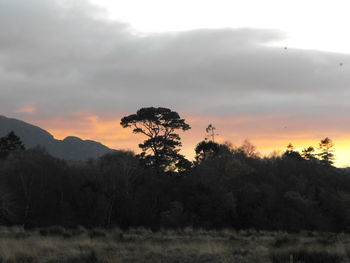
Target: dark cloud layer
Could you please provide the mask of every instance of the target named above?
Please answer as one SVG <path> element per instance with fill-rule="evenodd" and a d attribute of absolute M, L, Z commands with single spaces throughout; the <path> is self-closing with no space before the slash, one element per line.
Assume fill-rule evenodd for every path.
<path fill-rule="evenodd" d="M 158 105 L 166 106 L 182 111 L 190 111 L 197 114 L 226 115 L 230 116 L 245 115 L 278 115 L 282 114 L 294 116 L 341 116 L 350 110 L 350 105 L 346 99 L 349 94 L 350 66 L 350 59 L 348 55 L 296 49 L 273 47 L 269 44 L 285 38 L 283 32 L 268 30 L 240 29 L 228 29 L 212 30 L 206 29 L 175 33 L 154 34 L 145 36 L 133 33 L 126 24 L 104 20 L 97 18 L 94 7 L 86 4 L 67 6 L 53 0 L 0 0 L 0 96 L 1 114 L 12 115 L 15 110 L 25 106 L 32 106 L 37 108 L 38 117 L 54 117 L 63 114 L 85 110 L 109 113 L 134 111 L 141 106 Z"/>

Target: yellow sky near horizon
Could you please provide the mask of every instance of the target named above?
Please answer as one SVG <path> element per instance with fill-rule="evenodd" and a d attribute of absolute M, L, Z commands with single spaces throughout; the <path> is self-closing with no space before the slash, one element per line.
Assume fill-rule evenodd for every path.
<path fill-rule="evenodd" d="M 335 142 L 336 165 L 340 167 L 350 165 L 350 117 L 347 113 L 350 109 L 349 99 L 350 93 L 350 37 L 348 33 L 350 1 L 346 0 L 268 0 L 264 1 L 254 0 L 237 1 L 227 0 L 151 0 L 147 1 L 135 0 L 26 0 L 0 0 L 0 64 L 1 114 L 24 120 L 51 132 L 58 139 L 73 136 L 98 141 L 112 148 L 133 150 L 138 153 L 138 145 L 145 138 L 132 134 L 131 129 L 122 129 L 119 124 L 120 118 L 148 105 L 168 107 L 177 111 L 193 129 L 181 134 L 183 145 L 182 152 L 189 158 L 193 158 L 195 145 L 205 137 L 205 128 L 212 123 L 217 129 L 219 142 L 229 141 L 238 146 L 246 139 L 250 140 L 262 154 L 285 150 L 287 144 L 291 143 L 300 150 L 311 145 L 317 148 L 319 141 L 327 136 Z"/>
<path fill-rule="evenodd" d="M 275 151 L 284 152 L 288 144 L 292 143 L 296 150 L 300 151 L 305 148 L 312 146 L 317 150 L 320 140 L 329 137 L 333 140 L 336 159 L 335 165 L 338 167 L 346 167 L 350 166 L 350 136 L 345 133 L 339 133 L 327 134 L 327 131 L 323 132 L 315 132 L 288 130 L 288 126 L 280 129 L 276 129 L 276 119 L 270 119 L 266 118 L 266 122 L 260 121 L 252 117 L 245 117 L 213 119 L 197 116 L 186 116 L 185 120 L 192 128 L 188 131 L 184 132 L 180 132 L 183 146 L 181 151 L 188 159 L 193 159 L 194 155 L 194 149 L 197 143 L 204 139 L 206 135 L 205 130 L 208 124 L 212 123 L 217 129 L 218 134 L 217 139 L 218 142 L 230 142 L 235 146 L 240 146 L 246 138 L 257 147 L 257 151 L 265 156 Z M 116 116 L 107 118 L 103 118 L 95 114 L 81 112 L 69 117 L 63 117 L 46 120 L 30 120 L 30 122 L 50 132 L 57 139 L 63 139 L 68 136 L 75 136 L 100 142 L 111 148 L 117 149 L 130 150 L 135 152 L 139 152 L 138 144 L 145 140 L 145 136 L 133 134 L 131 129 L 121 127 L 119 123 L 122 116 Z M 255 129 L 250 128 L 252 124 L 256 123 Z"/>

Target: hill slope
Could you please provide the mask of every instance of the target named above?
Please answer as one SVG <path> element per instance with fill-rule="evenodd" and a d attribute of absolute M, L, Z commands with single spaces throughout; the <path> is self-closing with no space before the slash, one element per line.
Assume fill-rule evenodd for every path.
<path fill-rule="evenodd" d="M 89 140 L 83 140 L 77 137 L 70 136 L 65 138 L 64 140 L 57 140 L 48 132 L 41 128 L 19 120 L 5 117 L 0 115 L 0 137 L 7 135 L 11 131 L 13 131 L 20 137 L 26 148 L 31 148 L 37 146 L 43 147 L 53 156 L 67 160 L 87 160 L 90 158 L 97 158 L 113 150 L 102 144 L 101 143 Z"/>

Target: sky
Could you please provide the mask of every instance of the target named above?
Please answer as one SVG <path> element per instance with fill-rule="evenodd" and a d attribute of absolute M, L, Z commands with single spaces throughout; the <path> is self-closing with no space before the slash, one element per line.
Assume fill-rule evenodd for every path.
<path fill-rule="evenodd" d="M 159 106 L 166 107 L 178 112 L 193 128 L 180 135 L 183 139 L 183 153 L 191 158 L 196 144 L 206 136 L 205 129 L 211 123 L 217 128 L 219 142 L 229 141 L 238 146 L 245 139 L 250 140 L 263 155 L 275 150 L 283 151 L 290 141 L 298 150 L 312 145 L 316 148 L 320 140 L 328 136 L 334 141 L 337 166 L 350 166 L 350 120 L 348 103 L 350 74 L 350 37 L 346 28 L 350 23 L 350 18 L 346 13 L 349 8 L 347 1 L 300 1 L 254 0 L 238 1 L 180 0 L 176 1 L 162 0 L 135 1 L 105 0 L 94 1 L 82 0 L 0 0 L 0 114 L 30 122 L 47 130 L 59 139 L 72 135 L 101 142 L 112 148 L 137 150 L 137 146 L 144 138 L 132 134 L 130 130 L 121 128 L 119 122 L 122 117 L 136 112 L 140 107 Z"/>

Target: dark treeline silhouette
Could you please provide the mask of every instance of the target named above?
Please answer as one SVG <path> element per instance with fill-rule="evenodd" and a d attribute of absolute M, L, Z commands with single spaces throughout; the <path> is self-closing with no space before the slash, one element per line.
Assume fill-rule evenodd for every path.
<path fill-rule="evenodd" d="M 332 141 L 328 138 L 320 142 L 320 154 L 316 154 L 310 147 L 299 153 L 290 145 L 281 156 L 259 157 L 254 148 L 247 140 L 241 147 L 234 147 L 229 144 L 220 144 L 214 141 L 214 136 L 199 143 L 196 148 L 196 160 L 188 167 L 183 166 L 183 157 L 176 150 L 180 142 L 180 137 L 173 131 L 189 129 L 184 120 L 163 108 L 148 109 L 148 119 L 155 123 L 145 122 L 140 113 L 121 120 L 125 128 L 134 123 L 134 129 L 141 129 L 140 124 L 145 123 L 151 127 L 146 143 L 140 145 L 144 153 L 139 155 L 122 151 L 107 154 L 97 159 L 86 162 L 69 163 L 53 157 L 42 148 L 23 149 L 15 134 L 0 139 L 0 149 L 5 149 L 0 159 L 0 223 L 6 225 L 23 225 L 28 228 L 55 225 L 74 227 L 81 225 L 87 227 L 146 227 L 156 230 L 162 228 L 182 228 L 188 226 L 211 229 L 231 228 L 240 229 L 253 228 L 257 229 L 294 231 L 307 230 L 350 232 L 350 176 L 346 171 L 332 166 L 334 157 L 331 151 Z M 5 145 L 17 145 L 9 150 Z M 158 151 L 159 159 L 154 155 L 154 150 Z M 163 114 L 171 114 L 168 120 Z M 170 143 L 173 137 L 177 144 Z M 212 135 L 214 129 L 209 129 Z M 162 145 L 163 138 L 166 144 Z"/>

